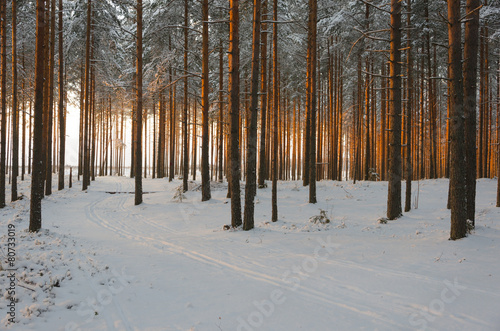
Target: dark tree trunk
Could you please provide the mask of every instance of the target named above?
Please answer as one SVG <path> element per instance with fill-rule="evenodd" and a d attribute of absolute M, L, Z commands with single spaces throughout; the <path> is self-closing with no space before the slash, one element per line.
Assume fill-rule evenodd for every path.
<path fill-rule="evenodd" d="M 310 164 L 309 169 L 309 203 L 317 203 L 316 194 L 316 127 L 317 97 L 316 93 L 317 83 L 317 50 L 316 46 L 317 24 L 317 0 L 309 0 L 309 11 L 310 9 L 309 18 L 309 46 L 310 58 L 309 71 L 308 75 L 310 80 L 310 125 L 310 135 L 309 140 L 310 144 L 309 151 L 309 160 Z"/>
<path fill-rule="evenodd" d="M 12 1 L 12 173 L 11 196 L 11 201 L 15 201 L 18 199 L 17 184 L 17 180 L 19 168 L 19 117 L 18 102 L 17 57 L 17 1 Z"/>
<path fill-rule="evenodd" d="M 163 93 L 164 92 L 160 91 L 159 96 L 159 124 L 157 150 L 157 178 L 163 178 L 165 173 L 164 169 L 165 149 L 165 110 L 163 97 Z"/>
<path fill-rule="evenodd" d="M 224 56 L 222 40 L 221 39 L 219 50 L 219 106 L 218 131 L 218 177 L 218 181 L 222 183 L 223 181 L 223 166 L 224 144 L 224 90 L 224 65 L 223 56 Z"/>
<path fill-rule="evenodd" d="M 83 148 L 83 171 L 82 190 L 86 190 L 90 184 L 90 163 L 89 144 L 89 117 L 90 109 L 89 111 L 90 93 L 90 58 L 91 28 L 92 0 L 88 0 L 87 7 L 87 19 L 86 42 L 85 67 L 85 72 L 84 76 L 85 81 L 84 85 L 85 89 L 84 96 L 84 121 Z"/>
<path fill-rule="evenodd" d="M 277 170 L 278 164 L 278 129 L 279 131 L 278 122 L 279 113 L 278 78 L 278 55 L 277 44 L 278 40 L 277 7 L 277 0 L 273 0 L 273 22 L 274 20 L 273 29 L 273 109 L 273 129 L 272 168 L 272 222 L 276 222 L 278 219 L 277 192 L 277 180 L 278 174 Z"/>
<path fill-rule="evenodd" d="M 267 94 L 267 48 L 268 44 L 267 31 L 267 23 L 262 23 L 261 42 L 261 91 L 261 125 L 260 140 L 259 161 L 258 188 L 264 188 L 267 186 L 265 182 L 267 171 L 266 146 L 266 124 L 268 95 Z M 262 17 L 267 20 L 267 0 L 262 5 Z"/>
<path fill-rule="evenodd" d="M 142 193 L 142 118 L 143 114 L 142 109 L 143 105 L 142 70 L 143 61 L 142 56 L 143 49 L 142 42 L 142 14 L 143 16 L 142 0 L 137 0 L 137 30 L 136 43 L 137 41 L 136 50 L 136 110 L 135 114 L 136 128 L 135 153 L 135 205 L 141 204 L 143 200 Z"/>
<path fill-rule="evenodd" d="M 239 109 L 239 38 L 239 0 L 230 0 L 230 30 L 229 55 L 229 101 L 231 144 L 230 142 L 231 190 L 231 221 L 232 227 L 237 227 L 242 224 L 241 215 L 240 180 L 240 165 L 239 134 L 239 124 L 240 120 Z"/>
<path fill-rule="evenodd" d="M 65 154 L 65 147 L 66 125 L 66 117 L 64 107 L 64 69 L 63 46 L 63 1 L 59 0 L 59 20 L 58 24 L 59 36 L 59 105 L 58 103 L 59 111 L 59 138 L 60 142 L 59 155 L 59 169 L 58 186 L 58 190 L 62 190 L 64 187 Z"/>
<path fill-rule="evenodd" d="M 407 72 L 407 80 L 408 82 L 406 116 L 405 126 L 406 136 L 406 181 L 405 204 L 404 212 L 409 212 L 411 208 L 412 173 L 413 172 L 412 165 L 412 122 L 413 100 L 414 91 L 413 88 L 413 63 L 411 41 L 412 41 L 411 37 L 411 0 L 407 0 Z"/>
<path fill-rule="evenodd" d="M 41 229 L 42 221 L 42 216 L 41 201 L 43 197 L 43 152 L 42 147 L 44 95 L 43 94 L 45 54 L 44 48 L 45 22 L 45 4 L 44 0 L 37 0 L 36 15 L 36 51 L 35 74 L 35 94 L 34 117 L 33 152 L 32 178 L 31 187 L 30 212 L 30 217 L 29 232 L 37 232 Z"/>
<path fill-rule="evenodd" d="M 467 0 L 466 11 L 467 19 L 465 26 L 464 63 L 464 103 L 465 125 L 465 149 L 466 165 L 466 190 L 467 212 L 467 217 L 474 226 L 475 216 L 476 184 L 476 88 L 479 32 L 479 12 L 480 0 Z"/>
<path fill-rule="evenodd" d="M 183 169 L 182 173 L 183 181 L 183 190 L 184 192 L 188 191 L 189 162 L 189 157 L 188 153 L 189 149 L 188 128 L 188 80 L 187 75 L 184 79 L 184 83 L 183 120 Z M 188 31 L 187 27 L 189 23 L 188 0 L 185 0 L 184 13 L 184 23 L 185 27 L 184 32 L 184 67 L 186 73 L 188 70 Z"/>
<path fill-rule="evenodd" d="M 397 0 L 391 0 L 391 25 L 390 32 L 391 36 L 390 49 L 390 83 L 389 114 L 390 118 L 389 151 L 389 166 L 388 173 L 389 177 L 388 188 L 387 217 L 390 221 L 398 218 L 402 215 L 401 196 L 401 179 L 402 175 L 401 162 L 401 112 L 402 108 L 401 104 L 402 100 L 401 95 L 401 10 L 401 1 Z"/>
<path fill-rule="evenodd" d="M 201 189 L 202 193 L 202 201 L 206 201 L 211 199 L 210 181 L 209 160 L 209 94 L 209 78 L 208 74 L 209 70 L 209 52 L 208 45 L 209 47 L 208 14 L 208 0 L 203 0 L 202 5 L 202 74 L 202 146 L 201 167 L 202 185 Z"/>
<path fill-rule="evenodd" d="M 464 91 L 462 73 L 461 38 L 460 5 L 460 0 L 448 0 L 448 27 L 449 43 L 450 87 L 450 194 L 451 222 L 450 239 L 454 240 L 462 238 L 466 236 L 467 228 L 466 217 L 466 193 L 465 188 L 466 184 L 465 175 L 464 133 L 464 120 L 463 95 Z"/>
<path fill-rule="evenodd" d="M 7 120 L 6 97 L 6 63 L 7 59 L 6 54 L 7 43 L 6 26 L 6 1 L 1 1 L 0 6 L 0 62 L 1 98 L 0 102 L 1 112 L 0 133 L 1 137 L 0 150 L 0 209 L 6 206 L 6 183 L 5 179 L 6 169 L 6 162 L 7 146 L 6 142 L 7 136 Z"/>
<path fill-rule="evenodd" d="M 257 133 L 258 102 L 259 82 L 259 72 L 260 66 L 259 49 L 261 33 L 260 29 L 261 19 L 261 0 L 254 0 L 253 24 L 252 57 L 251 89 L 250 121 L 247 148 L 246 184 L 245 191 L 245 200 L 244 219 L 243 230 L 249 230 L 254 228 L 254 201 L 256 190 Z"/>
<path fill-rule="evenodd" d="M 45 122 L 48 124 L 47 131 L 46 153 L 45 166 L 45 195 L 51 195 L 52 191 L 52 165 L 53 141 L 52 137 L 53 131 L 53 114 L 54 84 L 55 44 L 55 0 L 51 0 L 50 9 L 50 25 L 49 48 L 49 55 L 48 82 L 48 116 Z"/>

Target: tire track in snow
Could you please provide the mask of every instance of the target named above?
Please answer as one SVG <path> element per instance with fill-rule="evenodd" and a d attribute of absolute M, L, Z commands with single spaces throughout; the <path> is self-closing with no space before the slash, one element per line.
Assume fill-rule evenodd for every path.
<path fill-rule="evenodd" d="M 145 233 L 125 231 L 127 226 L 124 222 L 119 222 L 123 227 L 118 227 L 113 225 L 104 218 L 99 216 L 97 212 L 98 206 L 106 202 L 109 198 L 102 200 L 97 200 L 86 207 L 86 215 L 92 222 L 113 232 L 128 240 L 132 240 L 140 244 L 149 246 L 157 249 L 163 252 L 166 247 L 169 252 L 183 255 L 193 260 L 218 268 L 223 267 L 244 276 L 281 288 L 286 288 L 289 286 L 282 278 L 265 274 L 260 272 L 238 266 L 209 256 L 166 241 L 164 240 L 152 237 Z M 370 307 L 356 302 L 356 306 L 334 300 L 327 294 L 318 290 L 312 289 L 301 285 L 295 292 L 311 299 L 348 310 L 354 313 L 363 315 L 370 318 L 374 318 L 383 323 L 388 327 L 406 328 L 406 326 L 391 320 L 383 315 L 373 311 Z M 133 221 L 141 220 L 136 214 Z M 344 299 L 349 299 L 349 292 L 343 298 Z M 120 199 L 119 203 L 123 203 L 126 197 Z M 139 224 L 138 221 L 133 223 Z"/>

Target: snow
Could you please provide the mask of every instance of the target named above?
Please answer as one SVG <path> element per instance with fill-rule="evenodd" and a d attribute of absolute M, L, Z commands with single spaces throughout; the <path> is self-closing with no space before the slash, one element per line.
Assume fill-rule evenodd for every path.
<path fill-rule="evenodd" d="M 134 181 L 126 177 L 100 177 L 83 193 L 79 182 L 73 188 L 54 193 L 43 200 L 43 230 L 36 234 L 28 234 L 29 209 L 29 179 L 21 183 L 20 188 L 25 197 L 0 211 L 2 266 L 7 269 L 8 224 L 15 227 L 16 251 L 16 323 L 8 324 L 9 271 L 0 271 L 0 328 L 11 330 L 412 330 L 500 330 L 500 263 L 500 208 L 495 208 L 496 181 L 484 179 L 478 181 L 476 230 L 466 238 L 458 241 L 449 241 L 449 212 L 446 207 L 448 181 L 443 179 L 420 181 L 418 207 L 396 221 L 378 222 L 384 217 L 386 206 L 387 182 L 318 182 L 318 204 L 307 204 L 308 189 L 299 182 L 279 182 L 278 191 L 279 222 L 271 223 L 271 188 L 258 190 L 256 201 L 256 227 L 253 231 L 223 230 L 223 226 L 230 223 L 230 202 L 226 197 L 227 184 L 213 183 L 212 200 L 200 203 L 199 183 L 190 183 L 191 191 L 178 195 L 181 180 L 144 179 L 144 204 L 134 207 Z M 414 181 L 412 199 L 416 201 L 418 183 Z"/>

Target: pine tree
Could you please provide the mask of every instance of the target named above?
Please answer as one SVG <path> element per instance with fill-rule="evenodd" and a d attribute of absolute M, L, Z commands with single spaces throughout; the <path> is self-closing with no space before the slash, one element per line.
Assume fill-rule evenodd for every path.
<path fill-rule="evenodd" d="M 231 221 L 232 227 L 237 227 L 242 224 L 241 215 L 240 180 L 240 162 L 239 139 L 239 123 L 240 119 L 239 110 L 239 77 L 240 73 L 239 68 L 239 0 L 230 0 L 230 28 L 229 59 L 229 97 L 230 125 L 231 142 L 230 145 L 230 160 L 231 174 L 230 178 L 231 182 Z"/>
<path fill-rule="evenodd" d="M 401 112 L 402 108 L 401 103 L 401 16 L 402 5 L 400 0 L 391 0 L 391 24 L 390 32 L 391 36 L 390 49 L 390 69 L 389 114 L 390 118 L 389 149 L 389 172 L 387 214 L 387 218 L 391 220 L 397 219 L 402 215 L 401 196 Z"/>
<path fill-rule="evenodd" d="M 30 217 L 29 232 L 37 232 L 41 229 L 42 223 L 42 210 L 41 201 L 44 195 L 43 176 L 43 152 L 42 148 L 43 134 L 43 114 L 44 100 L 43 87 L 44 83 L 45 45 L 45 0 L 37 0 L 36 6 L 36 52 L 35 75 L 34 117 L 33 148 L 33 157 L 30 208 Z"/>
<path fill-rule="evenodd" d="M 257 122 L 258 112 L 259 72 L 260 66 L 259 49 L 261 33 L 260 29 L 261 19 L 261 0 L 254 0 L 253 23 L 252 57 L 251 88 L 250 123 L 249 128 L 247 154 L 246 178 L 244 220 L 243 230 L 251 230 L 254 226 L 254 200 L 256 193 L 256 180 L 257 142 Z"/>
<path fill-rule="evenodd" d="M 141 204 L 143 200 L 142 193 L 143 195 L 142 182 L 142 138 L 143 96 L 143 74 L 142 70 L 143 62 L 143 50 L 142 23 L 143 7 L 142 0 L 137 0 L 136 15 L 137 15 L 136 58 L 136 104 L 135 119 L 136 129 L 135 152 L 135 205 Z"/>
<path fill-rule="evenodd" d="M 464 138 L 463 134 L 464 130 L 464 114 L 463 99 L 464 93 L 462 71 L 460 5 L 460 0 L 448 0 L 448 24 L 449 44 L 450 86 L 450 153 L 450 194 L 451 222 L 450 239 L 454 240 L 462 238 L 466 236 L 467 227 L 466 220 L 466 212 L 465 169 Z"/>

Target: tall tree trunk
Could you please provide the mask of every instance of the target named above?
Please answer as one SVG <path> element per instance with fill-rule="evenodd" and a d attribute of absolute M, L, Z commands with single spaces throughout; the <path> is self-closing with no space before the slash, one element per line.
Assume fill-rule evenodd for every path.
<path fill-rule="evenodd" d="M 0 133 L 1 137 L 0 150 L 0 209 L 6 206 L 6 183 L 5 179 L 6 169 L 6 162 L 7 146 L 6 142 L 7 136 L 7 119 L 6 96 L 6 69 L 7 63 L 6 50 L 7 46 L 6 23 L 6 1 L 1 1 L 0 6 L 0 39 L 1 37 L 0 46 L 0 68 L 1 98 L 0 102 L 1 112 Z"/>
<path fill-rule="evenodd" d="M 497 123 L 497 158 L 497 192 L 496 207 L 500 207 L 500 75 L 497 75 Z M 500 58 L 498 61 L 498 72 L 500 72 Z"/>
<path fill-rule="evenodd" d="M 53 129 L 53 116 L 54 83 L 55 45 L 55 0 L 50 0 L 50 25 L 49 48 L 49 57 L 48 61 L 49 65 L 48 72 L 48 104 L 47 102 L 48 110 L 48 117 L 46 121 L 48 125 L 47 130 L 47 136 L 45 137 L 47 140 L 46 146 L 45 173 L 45 195 L 51 195 L 52 191 L 52 166 L 53 164 L 52 159 L 53 147 L 52 145 L 53 141 L 52 137 Z"/>
<path fill-rule="evenodd" d="M 63 1 L 59 0 L 59 20 L 58 24 L 59 36 L 59 100 L 58 108 L 59 106 L 59 137 L 60 141 L 59 156 L 59 169 L 58 186 L 58 190 L 62 190 L 64 187 L 65 154 L 65 147 L 66 125 L 66 117 L 64 107 L 64 74 L 63 39 Z"/>
<path fill-rule="evenodd" d="M 12 3 L 12 168 L 11 201 L 15 201 L 18 199 L 17 184 L 17 180 L 19 168 L 19 120 L 18 101 L 17 58 L 17 1 L 13 0 Z"/>
<path fill-rule="evenodd" d="M 183 137 L 183 169 L 182 173 L 183 181 L 183 190 L 184 192 L 188 191 L 189 162 L 189 158 L 188 153 L 189 149 L 188 128 L 188 80 L 187 75 L 184 79 L 184 83 L 183 120 L 183 131 L 182 129 Z M 185 0 L 184 13 L 184 23 L 185 27 L 184 32 L 184 69 L 186 73 L 188 70 L 188 31 L 187 27 L 189 22 L 188 0 Z"/>
<path fill-rule="evenodd" d="M 218 181 L 222 183 L 223 181 L 223 166 L 224 144 L 224 90 L 224 65 L 223 56 L 224 56 L 222 40 L 221 39 L 219 50 L 219 106 L 218 131 L 218 177 Z"/>
<path fill-rule="evenodd" d="M 245 204 L 243 230 L 249 230 L 254 228 L 254 200 L 256 192 L 257 138 L 258 99 L 259 85 L 259 72 L 260 66 L 259 49 L 261 33 L 260 29 L 261 19 L 261 0 L 254 0 L 253 23 L 252 58 L 251 89 L 250 121 L 247 148 L 246 185 L 245 190 Z"/>
<path fill-rule="evenodd" d="M 390 32 L 391 36 L 390 49 L 390 93 L 389 104 L 390 114 L 389 155 L 389 171 L 387 214 L 387 218 L 391 220 L 397 219 L 402 215 L 401 196 L 401 114 L 401 55 L 401 1 L 397 0 L 391 0 L 391 25 Z"/>
<path fill-rule="evenodd" d="M 317 48 L 316 44 L 317 32 L 317 0 L 309 0 L 309 40 L 310 64 L 308 68 L 309 69 L 310 89 L 310 136 L 309 140 L 310 144 L 309 151 L 309 160 L 310 164 L 309 169 L 309 203 L 317 203 L 316 194 L 316 130 L 317 96 L 316 90 L 317 88 Z"/>
<path fill-rule="evenodd" d="M 25 181 L 24 180 L 26 161 L 26 108 L 26 104 L 24 95 L 25 89 L 25 83 L 26 79 L 22 78 L 22 86 L 21 88 L 23 92 L 22 95 L 22 137 L 21 160 L 21 181 Z M 25 51 L 24 44 L 23 42 L 22 61 L 22 67 L 24 70 L 25 66 Z"/>
<path fill-rule="evenodd" d="M 266 148 L 266 127 L 268 95 L 267 94 L 267 52 L 268 42 L 267 23 L 262 23 L 261 40 L 261 91 L 260 89 L 261 97 L 261 125 L 260 139 L 259 162 L 258 187 L 263 189 L 267 186 L 265 182 L 267 171 Z M 264 1 L 262 5 L 262 17 L 267 20 L 267 5 L 268 1 Z"/>
<path fill-rule="evenodd" d="M 163 97 L 163 93 L 164 92 L 160 91 L 159 96 L 159 124 L 157 150 L 157 178 L 164 178 L 164 170 L 165 148 L 165 110 Z"/>
<path fill-rule="evenodd" d="M 462 238 L 466 236 L 467 229 L 466 216 L 466 193 L 465 189 L 466 183 L 465 176 L 466 172 L 465 169 L 464 138 L 463 134 L 464 130 L 464 114 L 463 101 L 464 93 L 462 73 L 461 38 L 460 5 L 460 0 L 448 0 L 448 26 L 449 44 L 450 88 L 450 160 L 450 194 L 451 222 L 450 239 L 454 240 Z"/>
<path fill-rule="evenodd" d="M 41 201 L 43 197 L 43 152 L 42 147 L 44 95 L 43 94 L 45 54 L 44 48 L 45 24 L 45 0 L 37 0 L 36 9 L 36 42 L 35 85 L 34 125 L 33 144 L 33 159 L 32 172 L 29 231 L 32 232 L 37 232 L 41 229 L 42 221 L 42 210 Z"/>
<path fill-rule="evenodd" d="M 278 175 L 277 170 L 278 162 L 277 164 L 278 154 L 278 129 L 279 131 L 278 122 L 279 113 L 278 78 L 278 52 L 277 48 L 278 36 L 277 14 L 278 10 L 277 6 L 278 2 L 275 0 L 273 2 L 273 21 L 275 22 L 273 25 L 273 109 L 273 141 L 272 174 L 272 222 L 276 222 L 278 219 L 277 192 L 277 179 Z"/>
<path fill-rule="evenodd" d="M 237 227 L 242 224 L 241 215 L 240 180 L 240 173 L 239 126 L 240 119 L 239 110 L 239 54 L 239 0 L 230 0 L 230 27 L 229 58 L 229 102 L 231 143 L 230 141 L 231 191 L 231 223 L 232 227 Z"/>
<path fill-rule="evenodd" d="M 407 84 L 408 88 L 407 93 L 407 100 L 405 128 L 406 134 L 406 180 L 405 203 L 404 211 L 408 213 L 411 209 L 412 171 L 413 173 L 412 164 L 412 122 L 413 100 L 414 91 L 413 82 L 413 65 L 412 48 L 411 44 L 412 40 L 411 29 L 411 0 L 407 0 Z"/>
<path fill-rule="evenodd" d="M 464 72 L 464 103 L 465 125 L 465 136 L 466 178 L 467 219 L 469 219 L 474 226 L 475 216 L 476 182 L 476 89 L 477 71 L 479 28 L 479 12 L 480 0 L 467 0 L 466 11 L 467 18 L 465 26 L 464 65 L 463 74 Z"/>
<path fill-rule="evenodd" d="M 90 109 L 89 111 L 90 93 L 90 59 L 91 37 L 91 30 L 92 0 L 88 0 L 87 7 L 86 47 L 85 60 L 85 72 L 84 76 L 85 81 L 84 85 L 85 89 L 84 96 L 84 121 L 83 150 L 83 171 L 82 190 L 86 190 L 90 184 L 90 169 L 89 160 L 90 156 L 89 151 L 89 117 Z"/>
<path fill-rule="evenodd" d="M 209 70 L 209 52 L 208 48 L 209 44 L 208 17 L 208 0 L 203 0 L 202 5 L 202 82 L 202 146 L 201 169 L 202 181 L 201 185 L 202 197 L 202 201 L 206 201 L 211 199 L 210 181 L 209 160 L 209 94 L 209 78 L 208 74 Z"/>
<path fill-rule="evenodd" d="M 137 6 L 136 13 L 137 17 L 136 56 L 136 110 L 135 114 L 136 126 L 135 155 L 135 205 L 141 204 L 143 200 L 142 193 L 143 195 L 142 184 L 142 129 L 143 103 L 142 70 L 143 60 L 142 56 L 143 50 L 142 39 L 142 23 L 143 7 L 142 0 L 137 0 Z"/>

